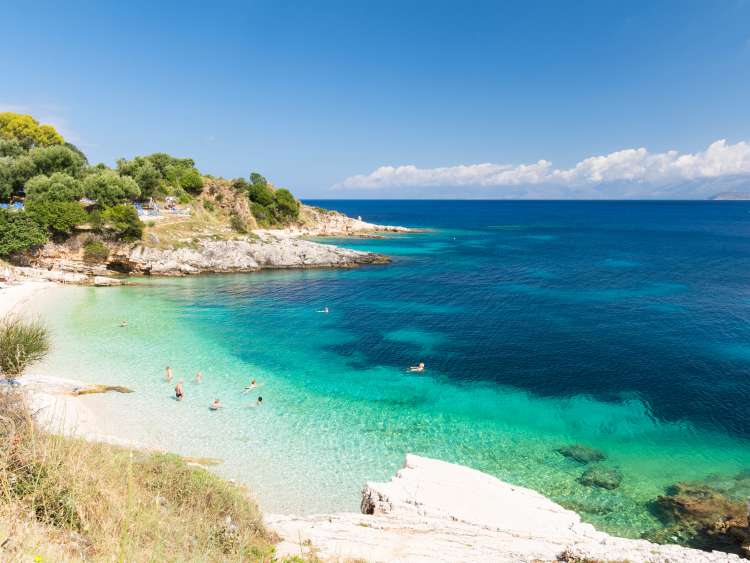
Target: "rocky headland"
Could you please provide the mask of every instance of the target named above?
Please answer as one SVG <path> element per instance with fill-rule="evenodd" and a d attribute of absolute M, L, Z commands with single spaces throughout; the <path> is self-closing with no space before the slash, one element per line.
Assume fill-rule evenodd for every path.
<path fill-rule="evenodd" d="M 108 255 L 105 259 L 92 261 L 86 257 L 84 243 L 90 236 L 85 232 L 59 243 L 50 241 L 30 257 L 25 267 L 16 269 L 17 275 L 67 283 L 102 285 L 113 285 L 112 276 L 117 274 L 175 276 L 209 273 L 252 272 L 265 269 L 310 268 L 348 268 L 366 264 L 384 264 L 389 262 L 389 257 L 306 240 L 310 237 L 382 236 L 386 233 L 407 233 L 411 230 L 403 227 L 373 224 L 335 212 L 302 205 L 301 220 L 282 229 L 253 229 L 246 233 L 235 233 L 227 225 L 217 224 L 203 225 L 186 217 L 171 217 L 146 232 L 142 240 L 135 243 L 107 243 Z"/>

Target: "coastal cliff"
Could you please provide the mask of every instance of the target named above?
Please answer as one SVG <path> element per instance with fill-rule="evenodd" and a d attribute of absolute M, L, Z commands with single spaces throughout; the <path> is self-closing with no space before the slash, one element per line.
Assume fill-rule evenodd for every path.
<path fill-rule="evenodd" d="M 737 555 L 704 551 L 673 545 L 661 545 L 642 540 L 620 538 L 598 531 L 590 524 L 582 523 L 579 515 L 562 507 L 535 491 L 506 483 L 484 473 L 459 465 L 408 454 L 403 468 L 387 483 L 366 483 L 362 493 L 362 514 L 344 513 L 308 516 L 266 515 L 266 523 L 284 538 L 277 548 L 278 555 L 299 555 L 310 545 L 315 545 L 316 555 L 324 560 L 362 559 L 373 562 L 463 561 L 469 562 L 542 560 L 546 561 L 715 562 L 742 561 Z"/>

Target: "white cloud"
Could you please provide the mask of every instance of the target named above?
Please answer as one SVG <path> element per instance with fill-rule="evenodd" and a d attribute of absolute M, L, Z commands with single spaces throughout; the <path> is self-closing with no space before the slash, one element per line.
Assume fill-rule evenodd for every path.
<path fill-rule="evenodd" d="M 352 176 L 337 184 L 337 188 L 369 189 L 403 187 L 437 187 L 456 186 L 501 187 L 546 185 L 578 188 L 577 191 L 608 183 L 621 183 L 640 184 L 657 187 L 682 182 L 750 174 L 750 143 L 742 141 L 732 145 L 725 140 L 716 140 L 702 152 L 682 154 L 673 150 L 661 153 L 650 153 L 644 148 L 620 150 L 603 156 L 595 156 L 584 159 L 571 168 L 565 169 L 553 168 L 549 161 L 541 160 L 533 164 L 505 165 L 488 163 L 434 168 L 419 168 L 413 165 L 380 167 L 368 174 Z M 641 191 L 637 189 L 632 193 L 637 196 Z"/>

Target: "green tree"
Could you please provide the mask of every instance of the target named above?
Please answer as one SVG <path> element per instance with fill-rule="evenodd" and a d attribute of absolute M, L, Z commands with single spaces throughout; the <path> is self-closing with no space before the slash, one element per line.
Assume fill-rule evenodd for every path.
<path fill-rule="evenodd" d="M 266 184 L 256 183 L 250 185 L 248 192 L 248 196 L 251 202 L 257 203 L 265 207 L 272 205 L 274 201 L 274 195 L 272 190 Z"/>
<path fill-rule="evenodd" d="M 102 229 L 111 233 L 115 238 L 126 241 L 132 241 L 139 240 L 142 236 L 144 225 L 140 220 L 134 207 L 130 205 L 117 205 L 101 212 L 101 221 Z"/>
<path fill-rule="evenodd" d="M 146 157 L 158 170 L 162 178 L 166 179 L 170 176 L 169 169 L 187 169 L 196 167 L 193 159 L 186 158 L 182 159 L 173 157 L 165 153 L 155 153 Z M 179 174 L 175 179 L 175 180 L 179 178 Z"/>
<path fill-rule="evenodd" d="M 29 155 L 34 163 L 36 174 L 41 174 L 50 175 L 56 172 L 64 172 L 75 177 L 80 177 L 83 170 L 87 164 L 85 157 L 64 145 L 54 145 L 56 146 L 34 148 L 29 151 Z"/>
<path fill-rule="evenodd" d="M 270 209 L 258 203 L 252 202 L 251 205 L 251 211 L 256 220 L 257 224 L 262 227 L 269 227 L 275 223 L 275 219 Z"/>
<path fill-rule="evenodd" d="M 260 174 L 256 172 L 251 172 L 250 176 L 250 180 L 251 184 L 256 185 L 268 186 L 268 183 L 265 177 Z"/>
<path fill-rule="evenodd" d="M 17 158 L 0 157 L 0 199 L 7 199 L 12 195 L 16 193 L 21 193 L 26 182 L 35 175 L 35 167 L 32 159 L 25 155 Z"/>
<path fill-rule="evenodd" d="M 26 152 L 22 145 L 15 139 L 4 139 L 0 138 L 0 157 L 17 157 L 22 156 Z"/>
<path fill-rule="evenodd" d="M 277 217 L 281 221 L 294 219 L 299 216 L 299 203 L 288 190 L 282 188 L 274 191 L 274 197 L 275 209 Z"/>
<path fill-rule="evenodd" d="M 179 186 L 188 192 L 199 194 L 203 188 L 203 179 L 198 170 L 194 168 L 190 168 L 183 172 L 179 179 Z"/>
<path fill-rule="evenodd" d="M 141 197 L 145 199 L 156 195 L 159 190 L 162 177 L 159 171 L 150 160 L 144 157 L 136 157 L 130 160 L 121 159 L 117 161 L 117 168 L 119 173 L 124 176 L 128 176 L 134 179 L 138 185 L 141 191 Z"/>
<path fill-rule="evenodd" d="M 38 200 L 28 202 L 26 206 L 26 213 L 34 219 L 39 225 L 48 230 L 55 235 L 67 235 L 71 234 L 75 226 L 80 225 L 87 222 L 89 216 L 79 203 L 72 201 L 61 201 Z"/>
<path fill-rule="evenodd" d="M 68 142 L 65 142 L 64 145 L 67 148 L 80 156 L 83 160 L 86 165 L 88 165 L 88 158 L 77 146 L 72 143 Z"/>
<path fill-rule="evenodd" d="M 60 134 L 51 126 L 47 125 L 40 125 L 32 116 L 13 113 L 11 112 L 0 112 L 0 138 L 17 141 L 27 149 L 36 146 L 42 147 L 61 144 L 65 141 Z"/>
<path fill-rule="evenodd" d="M 83 184 L 84 194 L 89 198 L 96 201 L 101 207 L 109 207 L 137 199 L 140 195 L 140 188 L 134 179 L 127 176 L 121 176 L 112 170 L 104 170 L 88 176 L 83 180 Z"/>
<path fill-rule="evenodd" d="M 84 194 L 82 182 L 76 178 L 64 173 L 57 172 L 49 176 L 43 175 L 35 176 L 26 182 L 24 189 L 28 201 L 44 199 L 58 201 L 76 201 L 82 198 Z"/>
<path fill-rule="evenodd" d="M 7 257 L 16 254 L 21 253 L 42 245 L 46 243 L 48 237 L 47 233 L 37 222 L 37 221 L 25 212 L 12 212 L 0 209 L 0 256 Z"/>

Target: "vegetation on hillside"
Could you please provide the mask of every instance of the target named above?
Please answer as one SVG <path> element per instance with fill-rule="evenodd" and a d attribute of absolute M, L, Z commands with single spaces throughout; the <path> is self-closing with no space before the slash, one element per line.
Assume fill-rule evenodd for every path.
<path fill-rule="evenodd" d="M 52 126 L 39 124 L 32 116 L 5 112 L 0 114 L 0 203 L 25 202 L 25 209 L 0 209 L 0 257 L 11 257 L 33 251 L 51 239 L 61 242 L 83 226 L 93 231 L 104 241 L 138 241 L 142 236 L 145 228 L 132 204 L 171 197 L 181 204 L 190 204 L 193 212 L 199 207 L 202 212 L 215 213 L 217 219 L 235 234 L 244 234 L 254 227 L 280 227 L 299 220 L 300 204 L 287 189 L 273 187 L 260 173 L 252 172 L 249 177 L 226 181 L 202 175 L 191 158 L 179 158 L 163 153 L 118 160 L 114 169 L 103 164 L 91 165 L 81 150 L 66 141 Z M 221 213 L 223 191 L 207 193 L 207 184 L 215 188 L 217 180 L 233 187 L 234 199 L 240 198 L 245 203 L 236 205 L 226 213 Z"/>

